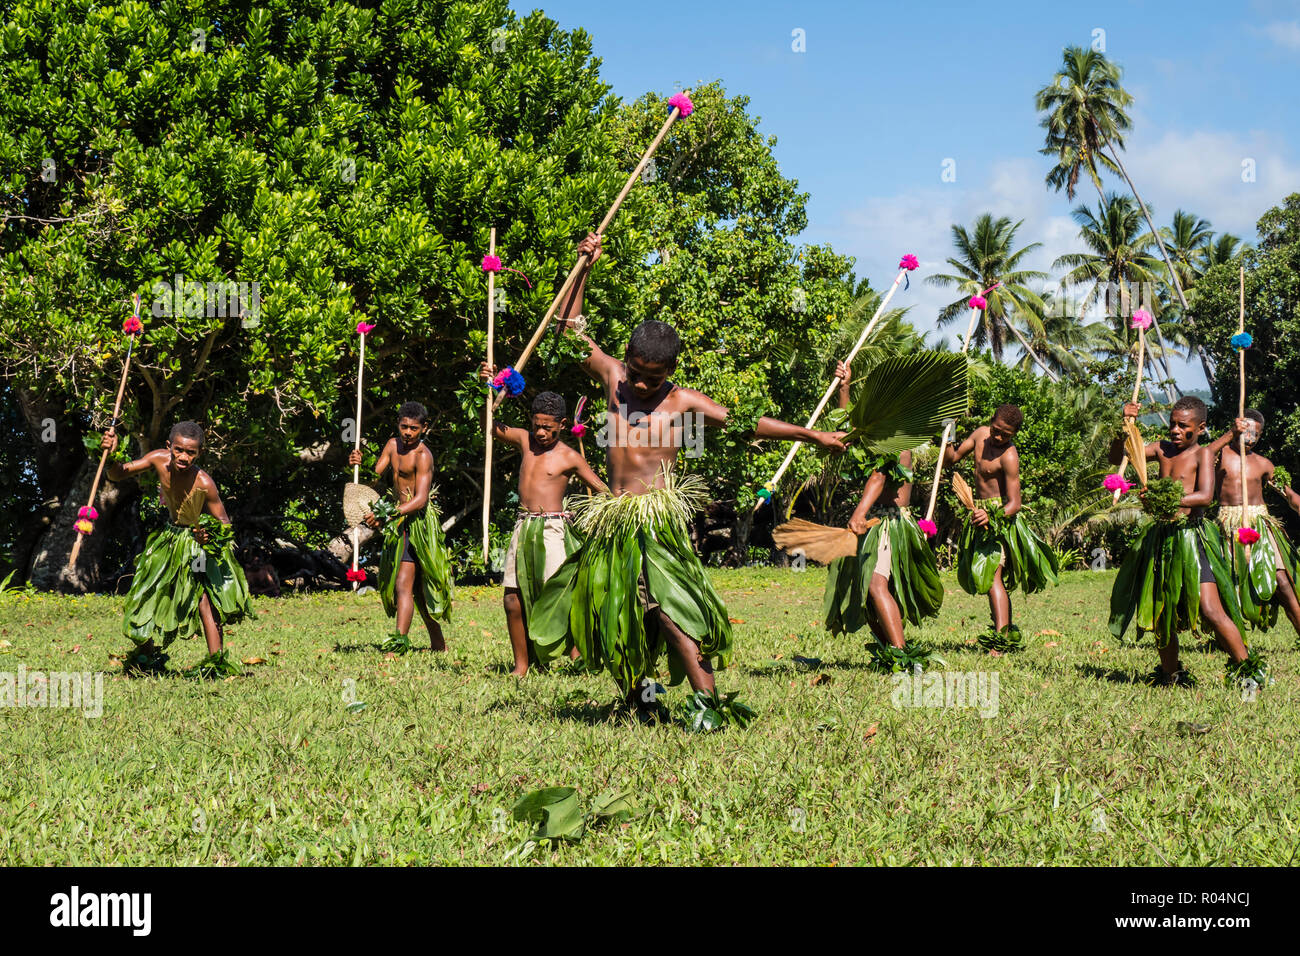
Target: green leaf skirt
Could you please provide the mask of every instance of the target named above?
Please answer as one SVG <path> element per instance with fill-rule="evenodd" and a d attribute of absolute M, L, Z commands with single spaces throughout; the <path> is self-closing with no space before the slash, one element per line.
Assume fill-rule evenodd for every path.
<path fill-rule="evenodd" d="M 1221 505 L 1217 519 L 1226 537 L 1225 544 L 1231 544 L 1227 556 L 1243 618 L 1257 630 L 1267 630 L 1276 624 L 1281 601 L 1278 579 L 1278 570 L 1284 568 L 1294 583 L 1297 571 L 1297 553 L 1279 522 L 1269 514 L 1264 506 L 1233 507 Z M 1248 561 L 1245 547 L 1237 538 L 1237 529 L 1248 526 L 1260 534 L 1260 539 L 1251 545 Z"/>
<path fill-rule="evenodd" d="M 453 580 L 450 554 L 444 542 L 437 508 L 431 500 L 423 511 L 414 515 L 406 515 L 385 524 L 379 576 L 379 590 L 385 611 L 390 618 L 396 615 L 396 582 L 408 537 L 417 569 L 417 582 L 430 615 L 436 619 L 446 622 L 450 620 L 453 590 Z"/>
<path fill-rule="evenodd" d="M 151 640 L 160 648 L 166 648 L 176 637 L 187 638 L 203 632 L 199 608 L 203 595 L 207 595 L 219 624 L 233 623 L 255 615 L 244 574 L 236 559 L 228 542 L 215 555 L 206 553 L 194 538 L 190 527 L 170 524 L 150 534 L 142 553 L 136 558 L 132 585 L 126 597 L 123 632 L 138 645 Z"/>
<path fill-rule="evenodd" d="M 959 540 L 957 567 L 959 585 L 969 594 L 988 594 L 1004 555 L 1003 584 L 1009 593 L 1021 588 L 1027 594 L 1032 594 L 1057 584 L 1059 568 L 1055 554 L 1033 531 L 1020 513 L 1009 519 L 1002 514 L 1002 505 L 999 499 L 987 499 L 976 503 L 989 512 L 990 522 L 986 528 L 975 527 L 968 512 Z"/>
<path fill-rule="evenodd" d="M 851 633 L 878 622 L 879 617 L 868 593 L 872 576 L 875 572 L 882 535 L 889 535 L 890 555 L 889 588 L 898 604 L 904 620 L 915 626 L 937 615 L 943 603 L 944 591 L 932 549 L 909 511 L 890 508 L 880 512 L 881 521 L 859 539 L 857 556 L 839 558 L 830 564 L 823 602 L 824 625 L 832 634 Z"/>
<path fill-rule="evenodd" d="M 586 542 L 567 558 L 542 589 L 529 620 L 529 631 L 539 659 L 544 662 L 560 657 L 570 640 L 576 645 L 590 670 L 608 670 L 626 693 L 657 672 L 658 657 L 666 651 L 666 640 L 653 615 L 646 614 L 647 604 L 656 604 L 686 634 L 696 641 L 717 670 L 726 667 L 732 657 L 732 632 L 725 607 L 692 549 L 684 523 L 666 514 L 681 505 L 671 489 L 654 489 L 641 496 L 626 495 L 603 503 L 601 521 L 595 529 L 578 523 Z M 675 655 L 669 655 L 670 683 L 678 684 L 686 675 Z M 650 514 L 648 521 L 617 520 L 616 510 L 629 516 Z M 650 496 L 664 499 L 660 502 L 637 501 Z M 643 576 L 646 602 L 641 593 Z"/>
<path fill-rule="evenodd" d="M 1198 542 L 1203 548 L 1224 606 L 1239 628 L 1245 628 L 1224 550 L 1223 537 L 1218 525 L 1198 520 L 1183 522 L 1152 522 L 1129 552 L 1120 568 L 1112 590 L 1109 628 L 1117 638 L 1122 638 L 1131 623 L 1135 621 L 1139 640 L 1145 633 L 1154 633 L 1158 646 L 1165 646 L 1181 631 L 1200 632 L 1200 568 Z"/>
<path fill-rule="evenodd" d="M 517 543 L 515 557 L 517 584 L 524 610 L 525 620 L 531 621 L 532 611 L 546 581 L 546 542 L 545 535 L 548 520 L 554 520 L 541 515 L 520 514 L 515 531 Z M 563 545 L 565 557 L 572 555 L 581 547 L 581 540 L 574 530 L 571 521 L 565 520 L 563 524 Z"/>

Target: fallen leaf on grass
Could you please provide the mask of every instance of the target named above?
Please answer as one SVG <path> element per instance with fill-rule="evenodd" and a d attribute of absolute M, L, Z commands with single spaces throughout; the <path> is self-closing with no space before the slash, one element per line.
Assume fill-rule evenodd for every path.
<path fill-rule="evenodd" d="M 246 665 L 259 665 L 266 664 L 267 662 L 266 658 L 256 657 L 244 658 L 242 663 Z"/>
<path fill-rule="evenodd" d="M 810 682 L 810 686 L 817 686 L 823 684 L 829 684 L 833 682 L 831 676 L 824 673 L 819 673 L 812 678 Z"/>
<path fill-rule="evenodd" d="M 1188 722 L 1179 720 L 1177 723 L 1176 728 L 1178 734 L 1184 736 L 1200 735 L 1209 733 L 1213 728 L 1210 724 Z"/>
<path fill-rule="evenodd" d="M 745 623 L 744 619 L 734 618 L 729 617 L 728 621 L 733 624 L 740 624 Z"/>
<path fill-rule="evenodd" d="M 1044 647 L 1054 647 L 1059 646 L 1059 642 L 1052 641 L 1054 642 L 1047 642 Z"/>
<path fill-rule="evenodd" d="M 0 640 L 0 649 L 9 648 L 13 647 L 12 643 L 7 640 Z"/>
<path fill-rule="evenodd" d="M 75 654 L 79 652 L 81 648 L 81 644 L 76 644 L 71 648 L 70 653 Z"/>
<path fill-rule="evenodd" d="M 866 731 L 863 736 L 864 742 L 871 740 L 878 733 L 878 723 L 873 723 Z"/>
<path fill-rule="evenodd" d="M 1042 637 L 1043 636 L 1056 636 L 1054 637 L 1064 636 L 1058 631 L 1049 629 L 1040 631 L 1036 636 Z"/>

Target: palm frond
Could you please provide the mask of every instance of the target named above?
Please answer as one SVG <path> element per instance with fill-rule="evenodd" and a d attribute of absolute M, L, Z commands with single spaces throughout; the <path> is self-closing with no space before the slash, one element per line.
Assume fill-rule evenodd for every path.
<path fill-rule="evenodd" d="M 940 431 L 945 420 L 965 414 L 968 404 L 968 362 L 963 354 L 927 351 L 883 360 L 874 367 L 851 411 L 852 436 L 877 454 L 897 454 L 923 444 Z"/>

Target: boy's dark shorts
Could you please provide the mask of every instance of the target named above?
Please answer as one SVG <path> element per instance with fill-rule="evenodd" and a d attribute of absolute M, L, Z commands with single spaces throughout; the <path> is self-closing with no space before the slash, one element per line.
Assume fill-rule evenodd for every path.
<path fill-rule="evenodd" d="M 1216 579 L 1202 540 L 1198 535 L 1197 540 L 1197 549 L 1199 569 L 1199 583 L 1203 585 L 1208 583 L 1217 584 Z"/>
<path fill-rule="evenodd" d="M 401 563 L 416 563 L 416 558 L 410 542 L 409 532 L 403 531 L 403 551 L 401 559 Z"/>

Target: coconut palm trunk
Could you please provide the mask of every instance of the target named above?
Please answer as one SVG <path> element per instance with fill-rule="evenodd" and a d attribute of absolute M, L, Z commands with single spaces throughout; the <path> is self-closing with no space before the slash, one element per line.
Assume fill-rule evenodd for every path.
<path fill-rule="evenodd" d="M 1158 229 L 1119 156 L 1119 152 L 1111 144 L 1109 140 L 1104 141 L 1111 155 L 1140 208 L 1160 251 L 1185 317 L 1190 310 L 1175 267 L 1166 249 Z M 1195 346 L 1209 385 L 1214 387 L 1216 375 L 1202 343 L 1198 340 Z M 1163 354 L 1165 347 L 1159 323 L 1153 316 L 1157 339 Z M 1162 353 L 1161 359 L 1166 375 L 1169 375 L 1167 360 Z"/>

